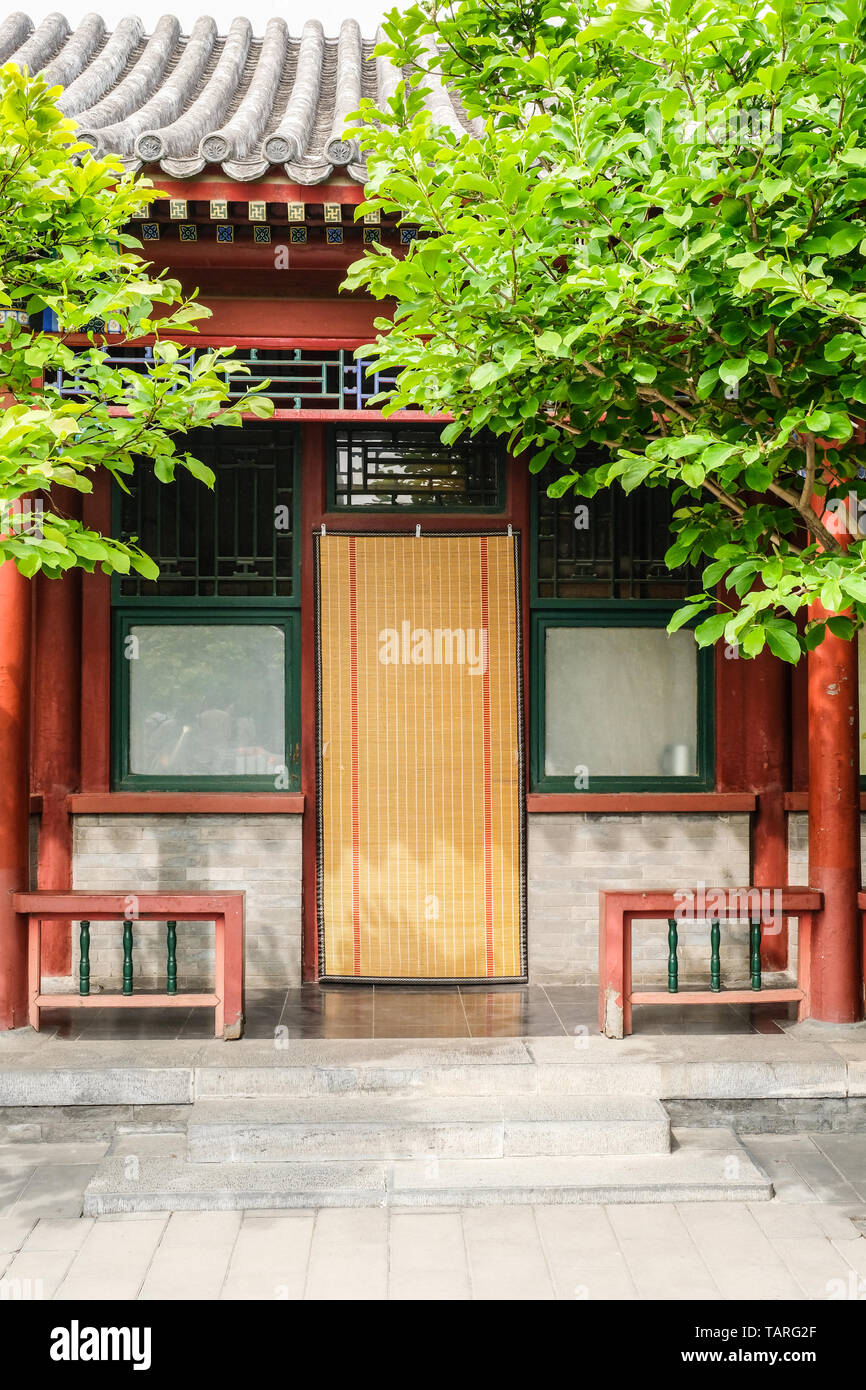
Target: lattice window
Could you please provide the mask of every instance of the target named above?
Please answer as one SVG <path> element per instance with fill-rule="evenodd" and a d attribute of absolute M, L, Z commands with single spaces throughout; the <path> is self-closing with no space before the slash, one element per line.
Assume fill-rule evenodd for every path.
<path fill-rule="evenodd" d="M 213 469 L 217 480 L 212 491 L 179 467 L 174 485 L 160 484 L 146 465 L 139 466 L 132 495 L 123 495 L 120 504 L 120 533 L 123 538 L 137 535 L 139 544 L 160 566 L 160 578 L 153 583 L 134 575 L 118 581 L 119 598 L 291 599 L 296 597 L 294 462 L 295 447 L 293 429 L 248 423 L 241 429 L 220 428 L 192 432 L 182 446 Z"/>
<path fill-rule="evenodd" d="M 418 426 L 399 428 L 336 429 L 333 434 L 331 473 L 331 503 L 337 508 L 475 510 L 499 510 L 504 505 L 504 472 L 502 452 L 493 439 L 484 437 L 461 441 L 451 448 L 441 443 L 439 427 Z"/>
<path fill-rule="evenodd" d="M 546 488 L 560 473 L 550 467 L 538 475 L 536 499 L 536 572 L 535 595 L 536 599 L 681 599 L 689 590 L 693 579 L 689 569 L 668 570 L 663 558 L 673 539 L 669 524 L 673 510 L 669 492 L 660 488 L 641 488 L 628 495 L 617 485 L 600 491 L 594 498 L 579 497 L 571 492 L 558 499 L 548 497 Z"/>
<path fill-rule="evenodd" d="M 279 410 L 361 410 L 375 395 L 394 383 L 396 372 L 367 374 L 367 361 L 356 361 L 351 350 L 311 351 L 299 348 L 281 349 L 237 349 L 233 359 L 247 366 L 250 374 L 226 373 L 230 397 L 236 399 L 254 386 L 270 381 L 265 393 Z M 107 358 L 108 364 L 118 369 L 144 374 L 153 369 L 152 347 L 114 345 Z M 66 398 L 84 399 L 87 393 L 84 381 L 78 374 L 60 371 L 46 376 Z M 101 320 L 94 320 L 90 326 L 92 331 L 101 332 L 112 327 Z M 207 349 L 195 348 L 194 356 L 197 360 Z"/>

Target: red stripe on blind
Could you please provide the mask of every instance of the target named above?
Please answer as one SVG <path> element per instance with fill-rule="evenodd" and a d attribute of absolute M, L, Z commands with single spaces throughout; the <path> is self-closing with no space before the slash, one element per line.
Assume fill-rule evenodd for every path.
<path fill-rule="evenodd" d="M 488 634 L 489 628 L 489 591 L 488 546 L 486 538 L 480 538 L 481 618 L 481 643 L 485 656 L 482 679 L 483 725 L 483 795 L 484 817 L 484 896 L 486 955 L 487 976 L 494 976 L 493 906 L 492 901 L 492 761 L 491 738 L 491 707 Z"/>
<path fill-rule="evenodd" d="M 353 954 L 353 972 L 356 976 L 361 974 L 360 921 L 360 836 L 359 811 L 358 689 L 357 581 L 356 542 L 354 537 L 349 537 L 350 670 L 351 777 L 352 886 Z"/>

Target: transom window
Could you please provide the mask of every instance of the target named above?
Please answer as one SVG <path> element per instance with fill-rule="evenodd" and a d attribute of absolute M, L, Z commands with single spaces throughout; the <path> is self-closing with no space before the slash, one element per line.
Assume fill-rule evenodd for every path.
<path fill-rule="evenodd" d="M 160 484 L 149 467 L 141 469 L 131 495 L 120 495 L 120 537 L 137 536 L 139 543 L 160 567 L 160 578 L 153 583 L 133 574 L 118 582 L 121 598 L 293 598 L 296 587 L 294 543 L 294 434 L 289 430 L 247 423 L 242 429 L 219 429 L 190 432 L 187 451 L 213 469 L 216 479 L 212 490 L 178 466 L 174 484 Z"/>
<path fill-rule="evenodd" d="M 654 598 L 678 600 L 689 592 L 690 574 L 684 569 L 669 571 L 663 559 L 672 542 L 670 523 L 673 509 L 668 491 L 660 488 L 641 488 L 626 495 L 618 485 L 602 490 L 591 498 L 577 497 L 572 491 L 560 498 L 549 498 L 546 487 L 559 475 L 549 468 L 539 475 L 537 510 L 536 589 L 539 598 L 569 600 L 583 598 L 612 599 Z"/>
<path fill-rule="evenodd" d="M 500 511 L 504 504 L 504 472 L 502 451 L 494 439 L 483 436 L 462 440 L 449 447 L 441 443 L 439 426 L 407 426 L 390 428 L 337 428 L 332 433 L 329 503 L 334 509 L 361 508 L 380 510 L 403 509 L 475 510 Z"/>

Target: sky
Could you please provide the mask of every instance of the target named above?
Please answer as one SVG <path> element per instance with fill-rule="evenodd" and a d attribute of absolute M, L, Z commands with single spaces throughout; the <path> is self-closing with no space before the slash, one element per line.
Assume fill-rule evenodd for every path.
<path fill-rule="evenodd" d="M 239 15 L 249 18 L 257 35 L 261 35 L 267 20 L 276 14 L 287 21 L 291 35 L 298 36 L 304 22 L 310 18 L 320 18 L 327 36 L 336 36 L 342 19 L 349 17 L 357 18 L 364 37 L 373 37 L 382 14 L 396 6 L 398 0 L 298 0 L 298 4 L 280 4 L 275 0 L 173 0 L 147 5 L 137 0 L 90 0 L 55 0 L 55 4 L 8 0 L 0 0 L 0 21 L 14 10 L 23 10 L 37 23 L 54 11 L 62 13 L 74 28 L 87 12 L 98 12 L 112 29 L 118 19 L 130 14 L 139 15 L 150 33 L 159 14 L 168 13 L 177 15 L 187 33 L 196 18 L 207 13 L 217 20 L 221 32 L 225 32 L 231 20 Z"/>

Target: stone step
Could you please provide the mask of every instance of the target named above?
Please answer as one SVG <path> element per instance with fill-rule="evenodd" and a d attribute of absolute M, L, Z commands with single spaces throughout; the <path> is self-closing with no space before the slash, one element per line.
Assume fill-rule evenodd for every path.
<path fill-rule="evenodd" d="M 179 1159 L 114 1157 L 103 1160 L 85 1192 L 84 1215 L 126 1212 L 388 1206 L 403 1207 L 469 1206 L 499 1204 L 630 1203 L 672 1201 L 763 1201 L 773 1197 L 772 1183 L 729 1130 L 675 1130 L 676 1147 L 669 1154 L 476 1158 L 358 1161 L 327 1159 L 313 1161 L 199 1164 Z"/>
<path fill-rule="evenodd" d="M 190 1067 L 84 1066 L 35 1067 L 0 1068 L 0 1106 L 13 1108 L 67 1106 L 190 1105 L 194 1097 L 195 1072 Z"/>
<path fill-rule="evenodd" d="M 479 1158 L 664 1153 L 670 1149 L 670 1127 L 666 1112 L 658 1101 L 641 1097 L 595 1097 L 589 1096 L 443 1097 L 420 1095 L 408 1099 L 377 1094 L 289 1100 L 198 1100 L 191 1109 L 188 1125 L 188 1156 L 191 1162 L 281 1161 L 314 1158 L 366 1159 L 370 1158 L 405 1159 L 427 1156 Z"/>

